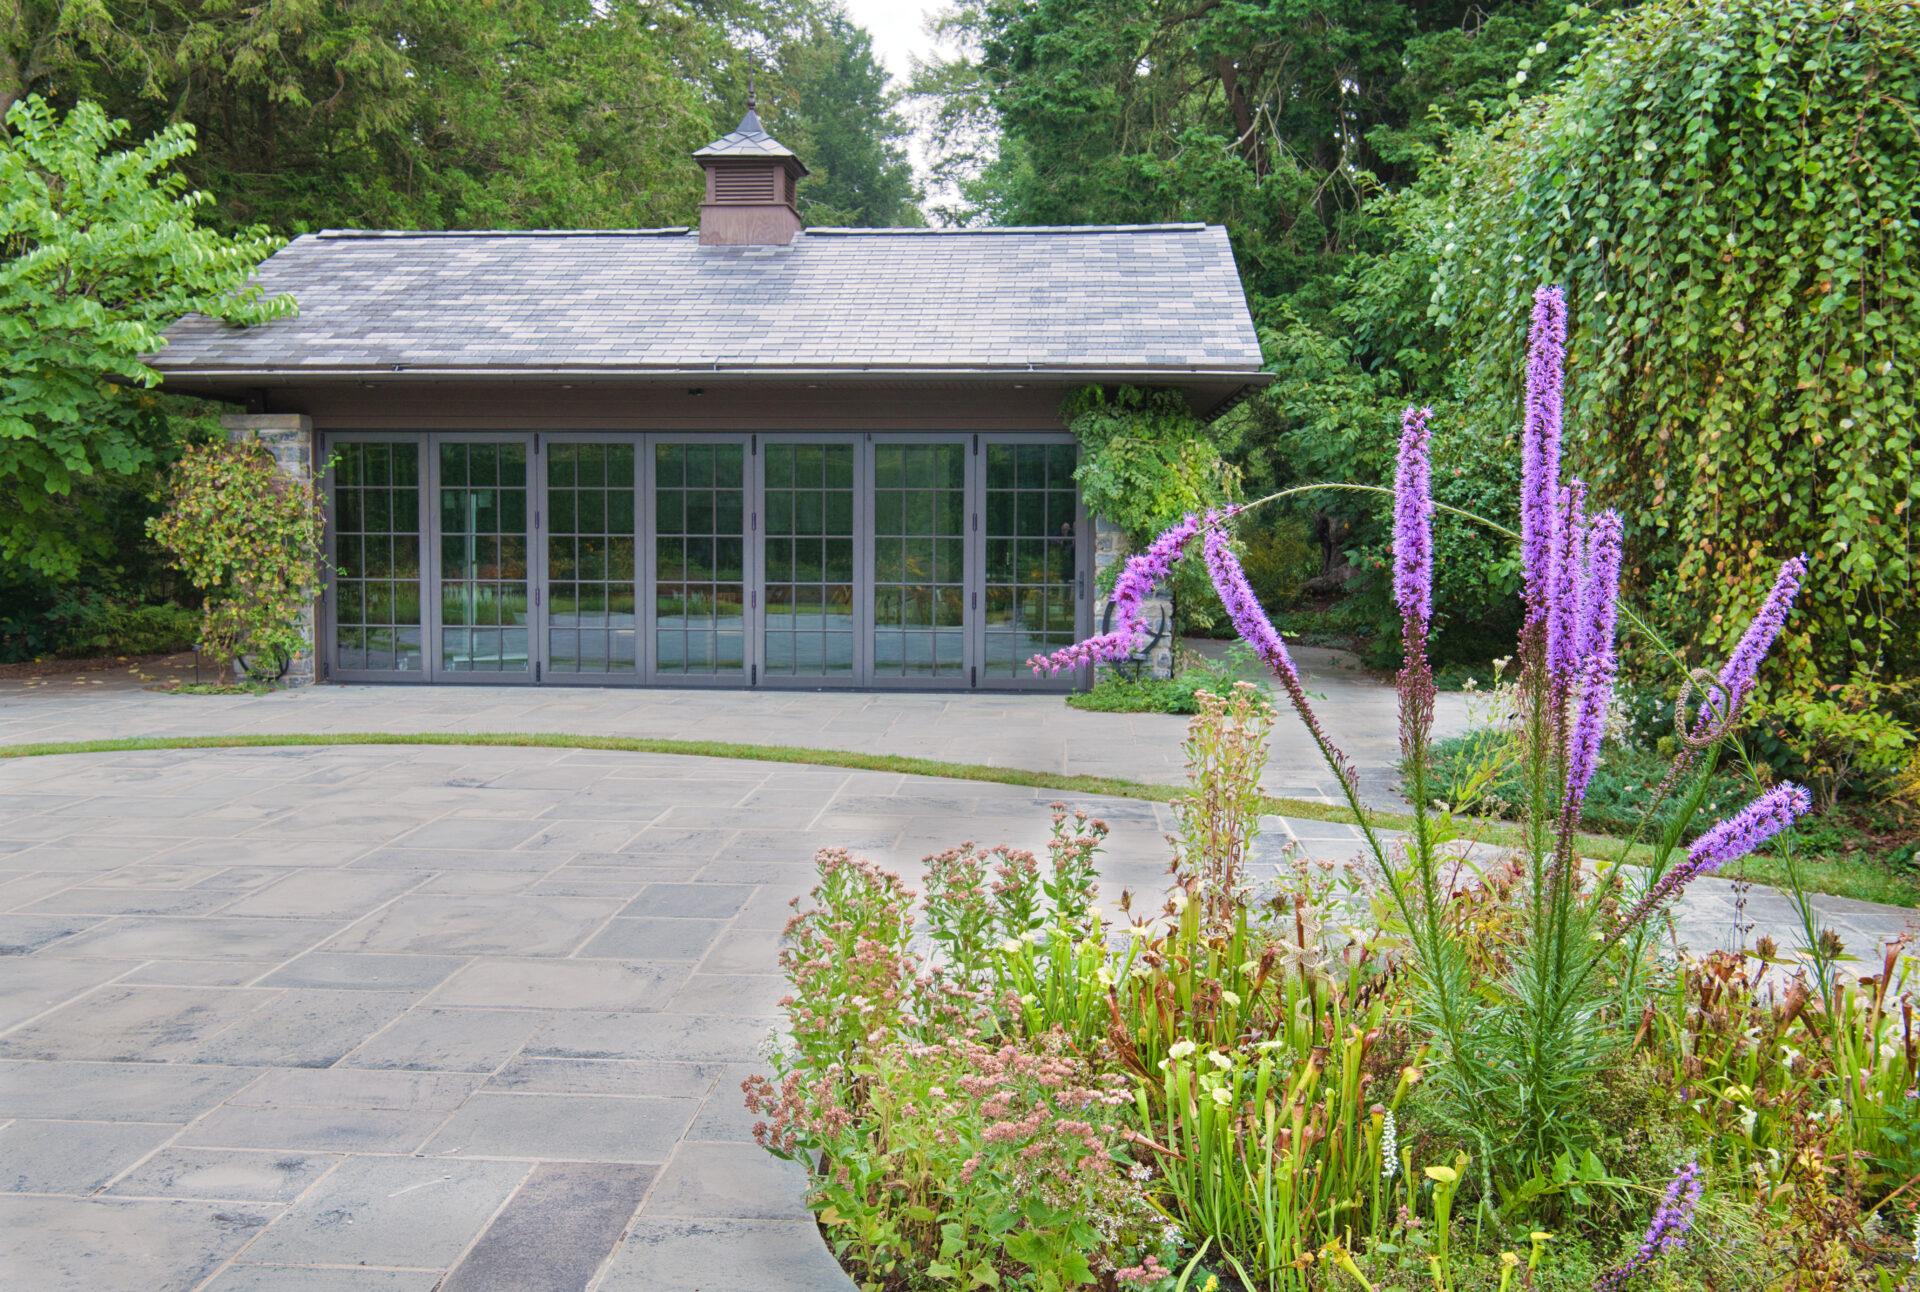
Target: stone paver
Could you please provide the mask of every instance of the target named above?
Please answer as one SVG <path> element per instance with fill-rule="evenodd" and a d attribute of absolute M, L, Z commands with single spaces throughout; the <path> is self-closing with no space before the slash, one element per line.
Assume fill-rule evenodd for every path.
<path fill-rule="evenodd" d="M 177 696 L 152 693 L 122 674 L 0 682 L 0 744 L 153 735 L 318 732 L 551 732 L 792 745 L 903 755 L 1170 784 L 1185 776 L 1180 747 L 1187 719 L 1171 715 L 1086 713 L 1068 708 L 1057 694 L 850 693 L 710 690 L 324 685 L 260 696 Z M 1398 755 L 1393 687 L 1358 669 L 1344 652 L 1304 646 L 1294 652 L 1325 726 L 1353 759 L 1369 798 L 1393 803 Z M 697 807 L 642 784 L 616 783 L 585 795 L 550 838 L 548 846 L 614 852 L 663 810 L 716 829 L 753 824 L 755 811 L 783 806 L 802 828 L 820 823 L 820 805 L 801 782 L 769 789 L 785 802 L 725 801 Z M 1264 787 L 1277 795 L 1329 800 L 1337 788 L 1298 721 L 1288 714 L 1277 725 Z M 479 850 L 515 847 L 528 823 L 511 819 L 431 823 L 405 846 Z M 1463 696 L 1438 696 L 1435 735 L 1456 735 L 1468 726 Z M 517 792 L 525 802 L 546 786 L 536 770 L 497 797 Z M 312 821 L 328 838 L 343 838 L 320 813 Z"/>
<path fill-rule="evenodd" d="M 790 900 L 811 887 L 813 849 L 852 841 L 917 885 L 924 855 L 967 838 L 1041 848 L 1050 793 L 823 768 L 586 751 L 438 747 L 339 747 L 82 755 L 0 761 L 0 918 L 17 951 L 0 962 L 0 1286 L 92 1292 L 536 1288 L 846 1289 L 804 1207 L 804 1175 L 753 1146 L 738 1082 L 757 1067 L 779 1020 L 778 936 Z M 1083 805 L 1112 822 L 1103 886 L 1158 892 L 1172 820 L 1163 805 L 1085 798 Z M 1275 862 L 1290 847 L 1338 861 L 1358 851 L 1352 828 L 1267 818 L 1257 856 Z M 1690 941 L 1730 940 L 1735 919 L 1729 886 L 1702 881 L 1681 915 Z M 1903 927 L 1908 913 L 1835 900 L 1822 907 L 1856 947 Z M 1777 927 L 1779 895 L 1755 891 L 1747 918 Z M 142 830 L 146 807 L 164 807 L 164 830 Z"/>

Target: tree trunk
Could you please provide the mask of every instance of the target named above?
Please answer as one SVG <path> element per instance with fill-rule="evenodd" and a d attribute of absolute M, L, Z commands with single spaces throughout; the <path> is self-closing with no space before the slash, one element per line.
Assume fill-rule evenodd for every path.
<path fill-rule="evenodd" d="M 1264 176 L 1266 172 L 1264 152 L 1255 133 L 1253 114 L 1234 62 L 1229 56 L 1217 56 L 1216 66 L 1235 125 L 1237 149 L 1254 169 L 1257 176 Z"/>

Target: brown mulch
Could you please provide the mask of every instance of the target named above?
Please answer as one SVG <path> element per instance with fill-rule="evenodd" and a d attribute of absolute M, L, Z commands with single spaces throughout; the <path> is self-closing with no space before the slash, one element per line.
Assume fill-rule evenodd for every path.
<path fill-rule="evenodd" d="M 191 678 L 195 667 L 194 652 L 135 656 L 101 656 L 79 659 L 45 659 L 0 665 L 0 681 L 48 681 L 56 679 L 78 682 L 123 679 L 142 683 L 177 677 Z M 215 670 L 203 661 L 201 668 L 203 679 L 214 680 Z"/>

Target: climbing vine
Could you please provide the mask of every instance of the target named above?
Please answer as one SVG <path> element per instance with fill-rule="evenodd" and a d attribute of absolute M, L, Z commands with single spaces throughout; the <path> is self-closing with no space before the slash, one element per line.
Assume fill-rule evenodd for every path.
<path fill-rule="evenodd" d="M 1462 144 L 1432 301 L 1436 319 L 1462 341 L 1470 387 L 1489 421 L 1517 419 L 1513 347 L 1535 283 L 1563 283 L 1571 306 L 1569 453 L 1602 502 L 1636 518 L 1628 575 L 1658 614 L 1718 653 L 1742 630 L 1752 606 L 1726 602 L 1727 589 L 1764 588 L 1780 558 L 1805 550 L 1818 572 L 1788 640 L 1789 677 L 1772 701 L 1788 727 L 1811 732 L 1817 705 L 1825 740 L 1843 689 L 1875 691 L 1911 726 L 1920 695 L 1887 684 L 1920 671 L 1920 618 L 1913 511 L 1920 498 L 1920 218 L 1920 10 L 1908 0 L 1663 0 L 1631 10 L 1589 48 L 1555 92 L 1521 105 L 1485 137 Z"/>
<path fill-rule="evenodd" d="M 173 469 L 165 512 L 148 523 L 151 535 L 173 555 L 174 563 L 205 596 L 200 648 L 224 664 L 243 659 L 270 672 L 308 648 L 305 621 L 319 588 L 323 531 L 317 488 L 312 483 L 288 478 L 258 441 L 196 445 L 187 449 Z"/>

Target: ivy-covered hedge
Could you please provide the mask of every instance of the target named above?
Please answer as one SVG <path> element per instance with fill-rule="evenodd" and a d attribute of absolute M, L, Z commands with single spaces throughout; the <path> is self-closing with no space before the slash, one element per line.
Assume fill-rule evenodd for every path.
<path fill-rule="evenodd" d="M 1771 702 L 1785 729 L 1826 734 L 1799 742 L 1803 759 L 1827 745 L 1884 745 L 1889 714 L 1911 727 L 1920 709 L 1920 603 L 1913 512 L 1920 499 L 1920 218 L 1920 10 L 1908 0 L 1659 0 L 1616 19 L 1552 93 L 1519 105 L 1486 134 L 1459 142 L 1435 282 L 1434 320 L 1456 338 L 1468 402 L 1489 425 L 1514 422 L 1517 348 L 1534 284 L 1564 283 L 1571 309 L 1569 452 L 1601 502 L 1635 518 L 1629 573 L 1636 599 L 1716 655 L 1742 631 L 1750 606 L 1727 603 L 1727 589 L 1765 589 L 1780 558 L 1805 550 L 1818 572 L 1784 642 L 1789 667 Z"/>

